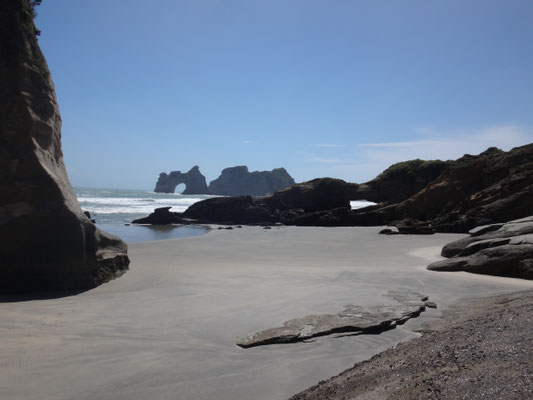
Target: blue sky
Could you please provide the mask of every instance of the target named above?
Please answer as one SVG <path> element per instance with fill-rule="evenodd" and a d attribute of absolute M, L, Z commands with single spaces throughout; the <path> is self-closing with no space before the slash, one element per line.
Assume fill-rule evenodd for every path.
<path fill-rule="evenodd" d="M 42 33 L 39 40 L 53 75 L 63 120 L 63 152 L 73 186 L 152 189 L 160 171 L 187 170 L 197 164 L 210 182 L 227 166 L 248 165 L 251 170 L 267 170 L 284 166 L 298 182 L 326 175 L 360 183 L 374 177 L 393 162 L 415 158 L 455 158 L 465 153 L 479 153 L 490 145 L 507 149 L 533 141 L 533 2 L 526 0 L 365 0 L 260 0 L 128 0 L 44 0 L 38 11 L 37 24 Z"/>

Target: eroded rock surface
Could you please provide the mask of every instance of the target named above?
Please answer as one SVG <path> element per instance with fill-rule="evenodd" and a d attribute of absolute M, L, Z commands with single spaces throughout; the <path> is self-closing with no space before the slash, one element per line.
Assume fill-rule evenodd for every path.
<path fill-rule="evenodd" d="M 98 285 L 123 273 L 128 268 L 127 245 L 116 237 L 99 230 L 82 211 L 67 177 L 61 147 L 61 120 L 53 83 L 44 57 L 37 43 L 32 7 L 28 0 L 3 0 L 0 4 L 0 238 L 0 293 L 21 292 L 30 293 L 46 290 L 84 290 Z"/>
<path fill-rule="evenodd" d="M 475 273 L 522 278 L 527 279 L 533 279 L 533 217 L 528 217 L 501 224 L 494 224 L 477 228 L 471 230 L 471 236 L 448 244 L 442 249 L 441 255 L 451 258 L 430 264 L 427 269 L 437 271 L 465 271 Z"/>
<path fill-rule="evenodd" d="M 238 346 L 245 348 L 271 344 L 301 342 L 316 337 L 346 332 L 359 333 L 375 333 L 394 328 L 397 324 L 402 324 L 409 319 L 417 316 L 426 309 L 425 302 L 429 297 L 417 293 L 404 291 L 390 291 L 386 296 L 393 300 L 393 304 L 382 305 L 366 308 L 355 305 L 346 305 L 343 311 L 336 314 L 308 315 L 302 318 L 289 320 L 281 327 L 266 330 L 252 334 L 237 342 Z"/>

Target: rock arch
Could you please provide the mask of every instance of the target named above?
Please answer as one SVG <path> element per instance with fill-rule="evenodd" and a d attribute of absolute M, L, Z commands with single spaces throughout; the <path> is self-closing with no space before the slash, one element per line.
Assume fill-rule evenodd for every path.
<path fill-rule="evenodd" d="M 185 190 L 181 193 L 186 194 L 208 194 L 209 192 L 205 177 L 201 173 L 198 166 L 195 166 L 185 173 L 178 171 L 173 171 L 169 174 L 161 173 L 155 187 L 154 191 L 158 193 L 174 193 L 176 188 L 180 184 L 185 184 Z"/>

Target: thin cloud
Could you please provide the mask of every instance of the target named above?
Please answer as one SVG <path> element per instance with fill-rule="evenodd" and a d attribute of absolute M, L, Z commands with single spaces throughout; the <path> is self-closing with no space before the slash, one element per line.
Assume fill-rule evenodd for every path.
<path fill-rule="evenodd" d="M 322 163 L 331 164 L 340 163 L 343 161 L 337 158 L 333 158 L 317 157 L 312 157 L 309 159 L 311 162 L 318 163 Z"/>
<path fill-rule="evenodd" d="M 242 144 L 252 144 L 257 143 L 253 140 L 244 140 L 243 139 Z"/>
<path fill-rule="evenodd" d="M 494 146 L 507 151 L 514 147 L 533 142 L 533 130 L 514 125 L 501 125 L 478 130 L 434 131 L 430 137 L 412 141 L 377 143 L 367 143 L 359 144 L 352 160 L 332 166 L 343 178 L 352 181 L 363 182 L 373 178 L 394 163 L 418 158 L 423 159 L 439 159 L 443 160 L 456 159 L 466 154 L 478 154 L 490 147 Z"/>
<path fill-rule="evenodd" d="M 321 143 L 317 144 L 311 144 L 312 147 L 325 148 L 341 148 L 346 146 L 343 144 L 334 144 L 324 143 Z"/>

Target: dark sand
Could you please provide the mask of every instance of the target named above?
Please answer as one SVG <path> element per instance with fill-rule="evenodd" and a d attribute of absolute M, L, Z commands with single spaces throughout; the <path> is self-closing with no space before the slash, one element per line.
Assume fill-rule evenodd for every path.
<path fill-rule="evenodd" d="M 459 302 L 444 314 L 444 318 L 429 325 L 425 334 L 420 338 L 405 342 L 366 361 L 357 364 L 352 368 L 291 398 L 292 400 L 345 399 L 533 399 L 533 290 L 504 295 L 464 300 Z"/>
<path fill-rule="evenodd" d="M 203 236 L 130 244 L 131 269 L 125 275 L 90 291 L 73 296 L 45 300 L 0 303 L 0 399 L 53 400 L 89 399 L 94 400 L 211 400 L 282 400 L 402 342 L 420 336 L 412 331 L 424 321 L 438 319 L 443 311 L 458 298 L 532 289 L 533 282 L 453 272 L 430 272 L 424 267 L 436 260 L 443 245 L 464 235 L 394 236 L 378 235 L 379 228 L 278 228 L 244 227 L 232 230 L 214 230 Z M 241 349 L 234 343 L 250 333 L 278 326 L 287 320 L 307 315 L 337 312 L 348 304 L 370 306 L 387 302 L 385 295 L 391 289 L 410 290 L 429 295 L 440 307 L 436 310 L 430 309 L 404 325 L 378 335 L 323 337 L 312 342 Z"/>

